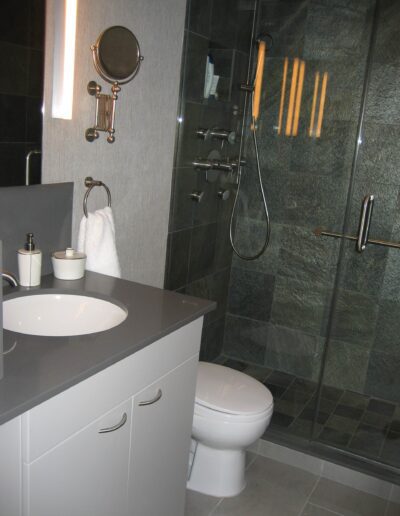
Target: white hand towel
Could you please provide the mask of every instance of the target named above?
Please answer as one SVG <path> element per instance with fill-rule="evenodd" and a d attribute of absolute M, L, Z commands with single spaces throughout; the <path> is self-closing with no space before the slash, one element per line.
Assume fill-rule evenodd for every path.
<path fill-rule="evenodd" d="M 121 272 L 115 242 L 115 229 L 112 211 L 110 207 L 97 210 L 93 213 L 89 212 L 87 219 L 84 215 L 80 223 L 78 239 L 78 251 L 87 254 L 86 269 L 95 272 L 116 277 L 121 277 Z"/>

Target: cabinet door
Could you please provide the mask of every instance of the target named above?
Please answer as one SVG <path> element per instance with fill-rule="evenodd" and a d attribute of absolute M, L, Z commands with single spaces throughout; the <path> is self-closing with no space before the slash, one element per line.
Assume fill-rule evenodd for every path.
<path fill-rule="evenodd" d="M 21 418 L 18 417 L 1 425 L 0 426 L 0 456 L 1 460 L 0 473 L 0 516 L 21 516 Z"/>
<path fill-rule="evenodd" d="M 24 465 L 25 507 L 24 513 L 34 516 L 126 516 L 127 502 L 127 484 L 129 457 L 131 409 L 132 403 L 128 400 L 46 453 L 30 464 Z"/>
<path fill-rule="evenodd" d="M 130 461 L 129 494 L 129 516 L 181 516 L 184 512 L 185 491 L 194 402 L 198 358 L 194 357 L 172 371 L 135 396 L 133 400 L 132 435 L 132 445 Z"/>

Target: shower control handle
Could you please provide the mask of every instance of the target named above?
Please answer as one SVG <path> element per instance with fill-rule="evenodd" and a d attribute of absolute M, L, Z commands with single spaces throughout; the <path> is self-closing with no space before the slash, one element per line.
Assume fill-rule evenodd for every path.
<path fill-rule="evenodd" d="M 220 200 L 225 201 L 229 199 L 230 197 L 230 190 L 228 190 L 220 189 L 217 194 L 217 195 Z"/>
<path fill-rule="evenodd" d="M 192 163 L 194 168 L 199 171 L 206 171 L 213 170 L 226 172 L 231 173 L 237 170 L 238 166 L 238 159 L 230 160 L 205 159 L 201 158 L 196 158 Z M 246 162 L 242 157 L 241 162 L 241 166 L 245 166 Z"/>
<path fill-rule="evenodd" d="M 189 193 L 189 198 L 193 201 L 199 203 L 202 201 L 204 194 L 204 192 L 202 191 L 193 191 L 190 195 Z"/>
<path fill-rule="evenodd" d="M 215 127 L 210 129 L 200 128 L 196 129 L 196 136 L 204 140 L 213 139 L 225 141 L 232 145 L 236 142 L 236 132 Z"/>

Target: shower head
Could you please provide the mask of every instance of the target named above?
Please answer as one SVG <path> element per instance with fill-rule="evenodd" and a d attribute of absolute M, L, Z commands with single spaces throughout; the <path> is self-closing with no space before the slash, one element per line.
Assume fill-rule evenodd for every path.
<path fill-rule="evenodd" d="M 255 41 L 255 43 L 259 44 L 262 41 L 264 41 L 266 45 L 266 49 L 269 50 L 273 47 L 273 38 L 269 33 L 265 32 L 264 33 L 260 33 L 256 36 Z"/>

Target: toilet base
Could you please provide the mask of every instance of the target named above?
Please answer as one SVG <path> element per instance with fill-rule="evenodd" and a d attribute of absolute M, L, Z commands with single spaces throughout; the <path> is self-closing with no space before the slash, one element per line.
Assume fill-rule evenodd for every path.
<path fill-rule="evenodd" d="M 232 497 L 238 495 L 245 487 L 245 450 L 224 450 L 212 448 L 198 442 L 189 480 L 187 483 L 187 488 L 207 495 L 218 497 Z"/>

